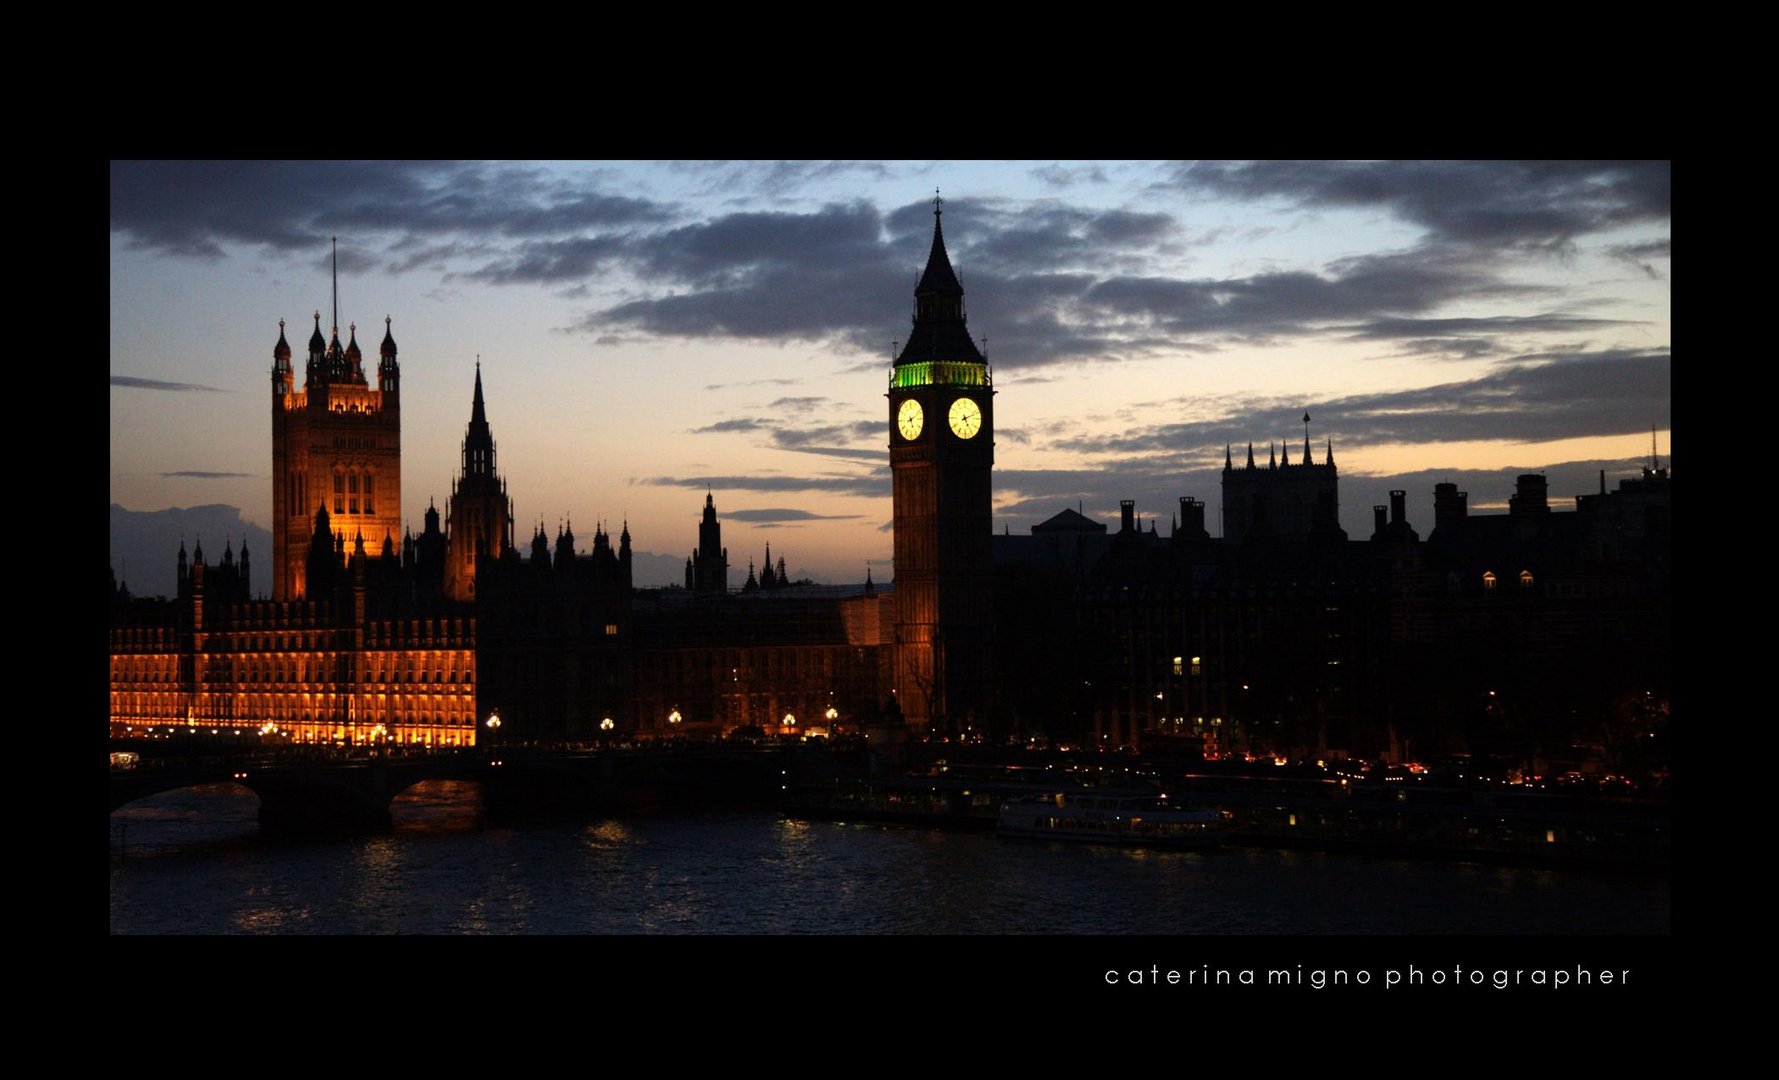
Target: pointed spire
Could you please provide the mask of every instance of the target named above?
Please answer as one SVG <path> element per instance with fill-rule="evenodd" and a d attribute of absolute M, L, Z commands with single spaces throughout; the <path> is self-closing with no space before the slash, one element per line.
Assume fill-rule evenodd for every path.
<path fill-rule="evenodd" d="M 338 311 L 338 271 L 337 248 L 337 236 L 333 236 L 332 241 L 333 246 L 332 275 L 333 280 L 332 293 L 333 306 L 332 311 L 332 325 L 335 337 L 337 341 Z"/>
<path fill-rule="evenodd" d="M 1273 443 L 1269 442 L 1269 464 L 1268 468 L 1277 468 L 1277 456 L 1276 447 Z"/>
<path fill-rule="evenodd" d="M 1291 463 L 1289 457 L 1289 441 L 1281 440 L 1280 448 L 1281 450 L 1281 466 L 1289 466 Z"/>
<path fill-rule="evenodd" d="M 392 318 L 386 315 L 386 334 L 380 346 L 380 355 L 386 359 L 393 359 L 397 353 L 397 347 L 392 335 Z"/>
<path fill-rule="evenodd" d="M 1253 469 L 1256 467 L 1252 442 L 1248 442 L 1248 448 L 1246 468 Z"/>
<path fill-rule="evenodd" d="M 1303 422 L 1305 426 L 1305 443 L 1302 461 L 1305 465 L 1311 464 L 1312 458 L 1309 430 L 1310 418 L 1310 414 L 1306 411 L 1303 417 Z"/>
<path fill-rule="evenodd" d="M 279 319 L 280 332 L 279 337 L 274 349 L 274 360 L 288 361 L 292 354 L 285 333 L 285 320 Z"/>
<path fill-rule="evenodd" d="M 927 263 L 916 284 L 913 329 L 895 361 L 898 366 L 924 362 L 986 363 L 977 345 L 967 331 L 963 288 L 950 262 L 942 232 L 942 200 L 935 195 L 934 206 L 935 226 Z"/>
<path fill-rule="evenodd" d="M 1327 441 L 1326 465 L 1331 466 L 1335 464 L 1332 452 L 1331 436 Z"/>
<path fill-rule="evenodd" d="M 326 351 L 326 341 L 319 329 L 319 311 L 314 312 L 314 330 L 308 344 L 308 351 L 313 355 L 318 355 Z"/>
<path fill-rule="evenodd" d="M 1232 458 L 1230 448 L 1230 444 L 1226 444 L 1226 449 L 1225 470 L 1232 470 L 1233 468 Z"/>
<path fill-rule="evenodd" d="M 356 323 L 350 325 L 349 336 L 349 340 L 346 350 L 347 357 L 356 363 L 361 359 L 362 355 L 359 347 L 356 342 Z"/>
<path fill-rule="evenodd" d="M 462 475 L 466 478 L 473 476 L 493 476 L 496 472 L 495 445 L 487 419 L 478 356 L 472 400 L 472 413 L 462 444 Z"/>
<path fill-rule="evenodd" d="M 963 289 L 950 263 L 942 232 L 942 209 L 943 201 L 935 188 L 934 205 L 935 228 L 926 268 L 916 288 L 917 295 L 924 292 L 934 292 L 961 298 Z"/>

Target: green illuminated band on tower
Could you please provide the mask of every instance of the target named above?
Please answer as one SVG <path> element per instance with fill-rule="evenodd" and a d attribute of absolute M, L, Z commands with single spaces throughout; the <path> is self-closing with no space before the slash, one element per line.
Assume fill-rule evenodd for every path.
<path fill-rule="evenodd" d="M 897 365 L 892 372 L 890 383 L 891 389 L 916 387 L 930 385 L 989 386 L 990 382 L 987 366 L 981 363 L 948 361 L 923 361 Z"/>

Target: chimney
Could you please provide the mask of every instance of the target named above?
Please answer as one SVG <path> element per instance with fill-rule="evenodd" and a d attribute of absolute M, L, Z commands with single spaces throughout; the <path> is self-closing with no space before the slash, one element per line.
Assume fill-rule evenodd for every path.
<path fill-rule="evenodd" d="M 1464 519 L 1467 515 L 1467 492 L 1458 492 L 1455 483 L 1444 482 L 1436 485 L 1434 493 L 1435 528 L 1440 529 Z"/>
<path fill-rule="evenodd" d="M 1120 501 L 1121 511 L 1121 532 L 1126 533 L 1134 531 L 1134 500 L 1125 499 Z"/>
<path fill-rule="evenodd" d="M 1203 538 L 1207 536 L 1205 529 L 1205 505 L 1193 497 L 1182 497 L 1180 501 L 1180 527 L 1182 532 L 1194 538 Z"/>
<path fill-rule="evenodd" d="M 1390 499 L 1390 519 L 1393 524 L 1405 523 L 1405 503 L 1406 491 L 1398 489 L 1389 491 Z"/>
<path fill-rule="evenodd" d="M 1510 516 L 1537 515 L 1547 513 L 1549 508 L 1547 500 L 1548 484 L 1546 476 L 1534 473 L 1518 476 L 1515 495 L 1510 498 Z"/>

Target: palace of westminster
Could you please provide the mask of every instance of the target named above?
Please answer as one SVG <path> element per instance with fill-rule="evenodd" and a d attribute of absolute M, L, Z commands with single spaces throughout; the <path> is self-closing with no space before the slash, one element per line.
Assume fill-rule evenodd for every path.
<path fill-rule="evenodd" d="M 1454 483 L 1436 485 L 1433 530 L 1423 539 L 1406 518 L 1404 491 L 1375 509 L 1372 536 L 1353 540 L 1340 527 L 1333 446 L 1301 446 L 1225 454 L 1221 538 L 1207 534 L 1205 502 L 1182 497 L 1169 536 L 1141 524 L 1128 500 L 1118 530 L 1066 509 L 1019 537 L 991 532 L 994 392 L 989 364 L 967 331 L 962 287 L 947 256 L 937 206 L 931 252 L 916 289 L 912 330 L 890 373 L 886 430 L 893 483 L 894 582 L 845 587 L 792 583 L 770 557 L 735 590 L 713 494 L 707 494 L 683 589 L 634 589 L 630 532 L 598 529 L 583 550 L 570 527 L 520 540 L 485 410 L 479 365 L 458 475 L 443 511 L 429 504 L 418 536 L 402 528 L 400 363 L 388 321 L 372 379 L 355 335 L 323 337 L 317 313 L 299 386 L 282 323 L 271 370 L 273 510 L 270 599 L 256 598 L 246 543 L 213 561 L 180 545 L 175 599 L 137 599 L 111 581 L 109 721 L 114 734 L 157 727 L 274 732 L 297 742 L 469 745 L 481 738 L 552 740 L 871 729 L 886 724 L 951 737 L 1182 747 L 1205 753 L 1391 756 L 1566 738 L 1627 693 L 1666 692 L 1668 668 L 1670 475 L 1652 461 L 1642 474 L 1554 509 L 1542 474 L 1521 475 L 1507 515 L 1472 515 Z"/>

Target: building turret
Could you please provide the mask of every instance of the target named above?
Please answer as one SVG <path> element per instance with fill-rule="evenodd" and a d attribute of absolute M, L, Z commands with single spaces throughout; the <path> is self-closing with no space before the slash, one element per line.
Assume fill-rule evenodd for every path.
<path fill-rule="evenodd" d="M 565 527 L 560 527 L 556 540 L 555 549 L 555 566 L 559 571 L 564 570 L 573 564 L 575 558 L 574 547 L 574 535 L 572 531 L 572 524 L 570 520 Z"/>
<path fill-rule="evenodd" d="M 334 572 L 338 564 L 336 540 L 326 505 L 322 504 L 317 508 L 306 561 L 304 580 L 305 597 L 310 600 L 319 600 L 331 596 L 335 576 Z"/>
<path fill-rule="evenodd" d="M 500 559 L 512 544 L 512 505 L 505 486 L 496 469 L 496 447 L 486 415 L 479 359 L 473 388 L 471 416 L 462 442 L 460 475 L 454 483 L 447 509 L 448 560 L 443 584 L 447 595 L 458 601 L 473 601 L 478 564 L 482 558 Z"/>
<path fill-rule="evenodd" d="M 379 379 L 379 389 L 385 394 L 394 394 L 398 392 L 399 378 L 399 365 L 397 361 L 397 347 L 392 335 L 390 316 L 386 316 L 386 334 L 380 346 Z"/>
<path fill-rule="evenodd" d="M 723 595 L 728 591 L 728 570 L 727 553 L 721 542 L 721 526 L 716 513 L 712 494 L 708 491 L 698 531 L 698 544 L 689 563 L 688 587 L 703 595 Z"/>
<path fill-rule="evenodd" d="M 278 343 L 274 348 L 272 442 L 273 598 L 286 600 L 305 595 L 304 578 L 313 514 L 318 503 L 326 500 L 333 526 L 350 536 L 361 530 L 370 542 L 387 533 L 392 537 L 402 530 L 400 420 L 395 391 L 394 342 L 386 336 L 383 362 L 376 386 L 367 382 L 355 324 L 350 324 L 346 345 L 338 336 L 339 296 L 335 276 L 332 342 L 321 331 L 319 310 L 314 313 L 303 386 L 299 389 L 290 368 L 287 328 L 281 322 Z"/>
<path fill-rule="evenodd" d="M 293 372 L 291 361 L 292 351 L 285 335 L 285 321 L 279 320 L 280 334 L 274 349 L 274 363 L 272 371 L 272 378 L 274 409 L 279 408 L 284 397 L 294 389 Z"/>
<path fill-rule="evenodd" d="M 1541 474 L 1530 473 L 1520 475 L 1517 480 L 1515 494 L 1509 499 L 1509 511 L 1511 516 L 1522 516 L 1541 515 L 1549 512 L 1547 478 Z"/>

